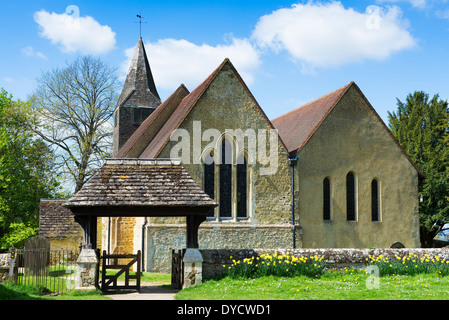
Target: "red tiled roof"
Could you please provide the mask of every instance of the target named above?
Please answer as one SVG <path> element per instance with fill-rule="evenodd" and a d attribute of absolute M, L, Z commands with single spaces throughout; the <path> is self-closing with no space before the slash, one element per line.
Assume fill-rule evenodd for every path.
<path fill-rule="evenodd" d="M 417 171 L 420 176 L 424 177 L 423 173 L 416 165 L 405 151 L 366 98 L 358 86 L 352 80 L 350 83 L 340 88 L 317 99 L 287 113 L 271 121 L 277 130 L 278 129 L 279 135 L 286 145 L 291 156 L 295 156 L 305 145 L 350 87 L 353 86 L 365 101 L 373 113 L 377 118 L 403 154 Z"/>
<path fill-rule="evenodd" d="M 278 131 L 281 138 L 287 147 L 289 153 L 293 154 L 300 150 L 307 142 L 313 134 L 347 90 L 353 83 L 353 81 L 347 85 L 306 104 L 283 115 L 270 121 Z"/>

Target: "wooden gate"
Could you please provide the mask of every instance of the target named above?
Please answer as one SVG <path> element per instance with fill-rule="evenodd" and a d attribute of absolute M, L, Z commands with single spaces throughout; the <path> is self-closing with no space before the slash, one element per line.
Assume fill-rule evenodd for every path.
<path fill-rule="evenodd" d="M 176 289 L 182 289 L 183 283 L 183 276 L 184 270 L 183 257 L 185 250 L 177 250 L 172 249 L 172 263 L 171 282 L 171 286 Z"/>
<path fill-rule="evenodd" d="M 102 273 L 101 290 L 104 291 L 110 289 L 131 289 L 140 290 L 140 283 L 141 261 L 141 251 L 139 250 L 136 255 L 128 254 L 106 254 L 106 251 L 103 251 L 102 260 Z M 134 263 L 137 263 L 137 270 L 134 274 L 130 274 L 130 269 Z M 107 270 L 111 269 L 116 269 L 120 270 L 115 274 L 113 275 L 107 275 Z M 121 274 L 125 274 L 125 279 L 118 279 Z M 135 284 L 131 284 L 129 280 L 135 280 Z"/>

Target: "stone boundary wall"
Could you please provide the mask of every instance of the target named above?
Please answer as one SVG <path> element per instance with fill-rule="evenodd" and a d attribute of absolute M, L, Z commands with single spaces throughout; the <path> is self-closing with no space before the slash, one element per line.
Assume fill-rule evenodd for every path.
<path fill-rule="evenodd" d="M 401 258 L 405 255 L 415 254 L 420 258 L 427 254 L 431 257 L 437 256 L 440 258 L 449 259 L 449 249 L 445 248 L 431 248 L 427 249 L 417 248 L 410 249 L 406 248 L 396 249 L 389 248 L 371 249 L 353 249 L 345 248 L 343 249 L 222 249 L 200 250 L 203 258 L 203 263 L 202 267 L 203 275 L 203 279 L 212 278 L 220 276 L 224 269 L 223 265 L 228 266 L 232 265 L 232 260 L 240 260 L 254 256 L 258 256 L 264 253 L 273 254 L 276 252 L 279 254 L 288 254 L 292 256 L 299 257 L 303 256 L 310 257 L 316 254 L 320 257 L 324 257 L 323 260 L 327 262 L 327 267 L 356 266 L 364 265 L 368 256 L 378 256 L 382 254 L 386 257 L 395 258 L 395 254 Z"/>
<path fill-rule="evenodd" d="M 0 254 L 0 283 L 6 282 L 8 279 L 10 263 L 10 253 L 3 253 L 5 254 Z"/>

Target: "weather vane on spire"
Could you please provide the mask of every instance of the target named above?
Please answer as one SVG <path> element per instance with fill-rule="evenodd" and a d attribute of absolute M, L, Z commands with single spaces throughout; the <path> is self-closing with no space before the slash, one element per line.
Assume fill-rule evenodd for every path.
<path fill-rule="evenodd" d="M 141 10 L 140 9 L 140 13 L 136 15 L 139 19 L 139 35 L 141 38 L 141 25 L 142 23 L 146 23 L 147 22 L 142 22 L 142 19 L 144 19 L 141 14 Z"/>

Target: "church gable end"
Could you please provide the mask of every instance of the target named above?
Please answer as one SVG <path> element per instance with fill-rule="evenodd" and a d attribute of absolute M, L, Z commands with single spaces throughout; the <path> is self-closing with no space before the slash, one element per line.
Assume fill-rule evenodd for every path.
<path fill-rule="evenodd" d="M 388 247 L 398 240 L 408 246 L 419 245 L 417 203 L 417 185 L 420 172 L 398 144 L 385 125 L 356 85 L 352 83 L 315 130 L 305 145 L 298 152 L 299 191 L 301 195 L 300 199 L 310 199 L 300 203 L 300 219 L 303 230 L 303 243 L 305 247 Z M 330 216 L 327 220 L 323 219 L 324 181 L 329 181 L 326 203 L 328 203 L 326 210 Z M 376 218 L 373 220 L 373 198 L 375 203 Z M 373 195 L 373 180 L 377 186 Z"/>
<path fill-rule="evenodd" d="M 187 171 L 203 189 L 207 189 L 214 194 L 216 202 L 222 205 L 215 209 L 215 217 L 210 216 L 217 221 L 228 219 L 235 221 L 250 220 L 256 217 L 259 223 L 290 224 L 291 200 L 290 169 L 288 163 L 288 153 L 281 139 L 276 139 L 271 144 L 270 135 L 276 135 L 272 125 L 229 60 L 227 58 L 205 81 L 187 96 L 183 100 L 140 157 L 151 158 L 180 158 Z M 242 146 L 237 142 L 236 133 L 254 134 L 257 150 L 251 150 L 247 138 Z M 222 162 L 219 156 L 224 141 L 229 147 L 234 166 Z M 212 155 L 215 164 L 213 168 L 206 167 L 203 159 Z M 205 173 L 209 168 L 212 172 L 207 176 L 214 181 L 212 186 L 206 186 Z M 263 148 L 262 153 L 268 157 L 268 163 L 260 161 L 259 146 Z M 264 134 L 265 145 L 259 145 L 258 138 Z M 186 138 L 188 142 L 186 149 L 178 147 Z M 266 175 L 264 169 L 273 169 L 272 174 Z M 238 166 L 237 159 L 242 163 Z M 223 209 L 226 203 L 227 209 Z"/>
<path fill-rule="evenodd" d="M 227 129 L 233 130 L 238 129 L 246 130 L 250 128 L 257 129 L 264 129 L 269 130 L 274 128 L 232 64 L 229 59 L 225 59 L 221 65 L 201 84 L 187 96 L 182 101 L 152 141 L 139 157 L 144 158 L 150 158 L 161 157 L 162 150 L 165 150 L 163 157 L 169 157 L 166 149 L 171 150 L 170 138 L 174 131 L 179 128 L 184 129 L 193 134 L 192 121 L 201 121 L 201 130 L 212 129 L 216 129 L 223 133 Z M 279 142 L 285 153 L 286 149 L 280 138 Z"/>

